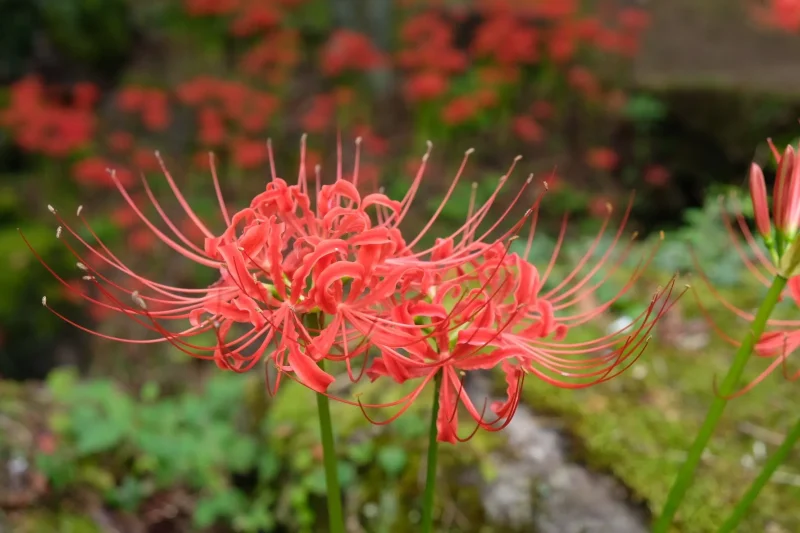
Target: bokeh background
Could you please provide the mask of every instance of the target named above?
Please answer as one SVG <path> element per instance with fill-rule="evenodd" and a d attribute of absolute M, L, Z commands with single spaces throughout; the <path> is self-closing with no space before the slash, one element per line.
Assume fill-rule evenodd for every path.
<path fill-rule="evenodd" d="M 521 184 L 529 172 L 548 185 L 531 260 L 547 265 L 564 214 L 570 213 L 570 231 L 556 272 L 570 272 L 593 238 L 609 202 L 623 212 L 632 190 L 637 190 L 627 231 L 639 233 L 633 256 L 644 256 L 667 233 L 648 274 L 593 327 L 599 333 L 640 313 L 654 289 L 678 272 L 730 332 L 742 327 L 688 274 L 694 269 L 690 246 L 715 288 L 745 309 L 757 304 L 762 290 L 745 269 L 721 218 L 721 206 L 747 214 L 747 203 L 718 199 L 731 190 L 742 190 L 749 161 L 769 164 L 766 136 L 785 144 L 796 137 L 800 112 L 800 7 L 789 1 L 602 0 L 0 0 L 0 532 L 324 532 L 324 480 L 313 396 L 289 383 L 275 399 L 266 396 L 262 371 L 233 376 L 168 349 L 116 344 L 91 337 L 61 321 L 40 305 L 41 297 L 73 320 L 115 336 L 143 335 L 134 324 L 81 304 L 40 266 L 16 232 L 20 227 L 43 258 L 72 283 L 80 284 L 80 270 L 57 238 L 47 203 L 69 214 L 82 205 L 97 233 L 134 268 L 168 284 L 205 287 L 215 275 L 175 258 L 121 201 L 105 169 L 110 168 L 145 201 L 138 177 L 143 172 L 168 211 L 191 237 L 193 229 L 166 186 L 153 151 L 158 149 L 196 211 L 220 230 L 207 153 L 213 150 L 226 197 L 233 206 L 245 206 L 270 176 L 265 139 L 272 138 L 279 174 L 291 179 L 296 173 L 301 133 L 308 133 L 309 162 L 322 164 L 324 181 L 333 178 L 337 130 L 350 162 L 354 137 L 363 137 L 362 189 L 384 188 L 394 198 L 406 192 L 429 139 L 435 145 L 414 219 L 423 221 L 436 209 L 467 147 L 476 149 L 464 181 L 443 212 L 431 237 L 453 230 L 464 219 L 473 180 L 481 203 L 517 154 L 524 156 L 512 179 Z M 648 352 L 628 374 L 596 388 L 572 393 L 529 380 L 515 423 L 499 434 L 480 433 L 466 444 L 444 447 L 437 514 L 441 532 L 646 532 L 713 394 L 712 379 L 725 370 L 732 349 L 717 340 L 690 292 L 656 331 Z M 335 406 L 348 525 L 355 532 L 407 532 L 418 522 L 428 405 L 426 400 L 389 426 L 371 426 L 357 409 Z M 798 413 L 798 387 L 776 376 L 732 404 L 679 517 L 676 532 L 712 532 Z M 764 491 L 742 531 L 799 532 L 800 458 L 796 453 Z M 492 373 L 469 376 L 474 394 L 501 394 L 504 386 Z M 615 273 L 606 290 L 612 296 L 636 267 L 633 259 Z"/>

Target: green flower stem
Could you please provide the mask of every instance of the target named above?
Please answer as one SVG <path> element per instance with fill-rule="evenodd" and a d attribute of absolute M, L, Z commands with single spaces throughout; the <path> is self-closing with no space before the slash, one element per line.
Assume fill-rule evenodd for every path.
<path fill-rule="evenodd" d="M 343 514 L 341 490 L 338 477 L 338 463 L 335 446 L 330 409 L 329 399 L 326 395 L 317 393 L 318 414 L 322 441 L 326 486 L 330 533 L 346 533 Z M 319 366 L 324 371 L 324 362 L 320 360 Z"/>
<path fill-rule="evenodd" d="M 430 426 L 427 459 L 426 484 L 423 499 L 423 504 L 421 528 L 421 533 L 433 533 L 433 509 L 434 505 L 437 467 L 438 453 L 438 440 L 437 442 L 438 430 L 437 425 L 439 409 L 439 395 L 442 383 L 443 373 L 439 370 L 434 378 L 434 389 L 432 410 Z"/>
<path fill-rule="evenodd" d="M 762 470 L 751 485 L 743 497 L 737 504 L 731 514 L 718 531 L 721 533 L 733 532 L 740 522 L 746 515 L 749 508 L 780 465 L 782 465 L 800 438 L 800 418 L 789 431 L 783 442 L 775 453 L 769 457 L 764 465 Z"/>
<path fill-rule="evenodd" d="M 329 399 L 325 394 L 317 393 L 318 414 L 323 452 L 323 459 L 326 483 L 329 529 L 329 533 L 346 533 L 342 503 L 342 497 L 338 474 L 338 461 L 335 446 Z M 306 318 L 309 328 L 320 329 L 320 313 L 309 313 Z M 325 363 L 323 359 L 319 363 L 320 369 L 324 371 Z"/>
<path fill-rule="evenodd" d="M 716 395 L 709 408 L 705 419 L 693 443 L 688 451 L 687 456 L 674 481 L 663 509 L 653 528 L 653 533 L 667 533 L 682 501 L 692 482 L 704 451 L 711 438 L 728 402 L 727 398 L 733 393 L 743 373 L 756 342 L 763 334 L 767 321 L 778 301 L 788 279 L 778 274 L 774 279 L 751 324 Z"/>

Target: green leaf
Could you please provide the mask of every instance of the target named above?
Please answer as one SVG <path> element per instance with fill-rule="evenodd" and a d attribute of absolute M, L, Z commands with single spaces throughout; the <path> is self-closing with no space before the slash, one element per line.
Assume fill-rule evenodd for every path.
<path fill-rule="evenodd" d="M 195 525 L 201 528 L 210 527 L 219 520 L 228 518 L 232 518 L 243 512 L 246 508 L 246 501 L 241 493 L 230 488 L 227 488 L 206 497 L 200 499 L 196 504 L 193 519 Z"/>
<path fill-rule="evenodd" d="M 261 479 L 268 481 L 275 479 L 280 471 L 281 463 L 279 456 L 274 451 L 267 449 L 259 453 L 258 468 Z"/>
<path fill-rule="evenodd" d="M 408 459 L 406 451 L 402 448 L 398 446 L 387 446 L 379 449 L 377 457 L 378 463 L 381 467 L 389 476 L 394 477 L 398 476 L 406 467 Z"/>
<path fill-rule="evenodd" d="M 79 454 L 84 455 L 88 455 L 112 450 L 119 445 L 125 436 L 126 430 L 125 426 L 110 422 L 98 421 L 97 423 L 81 426 L 76 437 L 76 449 Z"/>
<path fill-rule="evenodd" d="M 62 402 L 66 402 L 71 396 L 78 382 L 77 370 L 72 367 L 53 370 L 47 377 L 46 383 L 49 390 L 55 399 Z"/>
<path fill-rule="evenodd" d="M 143 402 L 153 402 L 157 400 L 159 396 L 160 392 L 160 388 L 158 383 L 151 381 L 144 384 L 140 392 L 140 397 Z"/>
<path fill-rule="evenodd" d="M 373 440 L 365 440 L 347 447 L 347 455 L 353 462 L 359 465 L 364 465 L 369 463 L 373 460 L 375 453 Z"/>

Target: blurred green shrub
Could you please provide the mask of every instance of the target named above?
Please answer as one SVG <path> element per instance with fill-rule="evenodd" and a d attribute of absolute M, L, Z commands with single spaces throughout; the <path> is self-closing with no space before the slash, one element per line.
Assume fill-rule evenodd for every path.
<path fill-rule="evenodd" d="M 190 514 L 196 531 L 223 525 L 229 530 L 245 532 L 266 531 L 317 531 L 317 512 L 324 512 L 325 482 L 313 396 L 307 390 L 290 383 L 283 386 L 263 417 L 257 405 L 264 395 L 262 379 L 218 372 L 202 386 L 176 395 L 162 395 L 157 384 L 149 382 L 134 395 L 107 379 L 80 381 L 73 370 L 55 370 L 46 382 L 56 408 L 48 422 L 57 442 L 53 453 L 37 455 L 37 466 L 62 498 L 82 491 L 100 494 L 107 507 L 140 516 L 154 500 L 169 498 L 170 491 L 185 491 L 191 500 L 185 511 Z M 418 496 L 417 483 L 418 461 L 423 452 L 427 427 L 424 411 L 412 410 L 387 428 L 369 428 L 358 408 L 336 405 L 334 411 L 344 442 L 340 449 L 340 481 L 350 494 L 358 495 L 356 509 L 378 507 L 378 513 L 364 513 L 373 531 L 389 527 L 414 528 L 408 517 L 400 514 L 401 501 L 414 506 Z M 477 438 L 459 449 L 459 455 L 445 453 L 445 465 L 456 459 L 464 467 L 485 452 L 486 438 Z"/>

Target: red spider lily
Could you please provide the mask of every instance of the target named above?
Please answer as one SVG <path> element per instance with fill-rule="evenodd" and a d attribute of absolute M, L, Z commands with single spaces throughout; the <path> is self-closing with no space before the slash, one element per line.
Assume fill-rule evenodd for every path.
<path fill-rule="evenodd" d="M 642 9 L 629 7 L 620 10 L 617 16 L 620 26 L 625 29 L 636 32 L 641 32 L 647 29 L 651 24 L 651 18 L 649 13 Z"/>
<path fill-rule="evenodd" d="M 773 192 L 773 212 L 771 220 L 767 200 L 767 192 L 763 171 L 754 162 L 751 166 L 749 178 L 751 196 L 757 229 L 773 258 L 774 263 L 787 278 L 793 276 L 800 261 L 800 245 L 797 238 L 800 227 L 800 166 L 797 162 L 797 153 L 789 144 L 782 155 L 769 139 L 770 146 L 778 164 L 777 174 Z"/>
<path fill-rule="evenodd" d="M 532 64 L 538 60 L 538 51 L 537 47 L 538 37 L 536 30 L 521 23 L 517 18 L 510 14 L 505 13 L 490 17 L 480 26 L 472 46 L 473 52 L 478 58 L 485 57 L 491 59 L 501 65 L 507 65 Z"/>
<path fill-rule="evenodd" d="M 570 61 L 574 56 L 578 47 L 578 42 L 574 31 L 566 26 L 559 26 L 549 31 L 547 36 L 544 40 L 548 55 L 554 62 L 562 64 Z"/>
<path fill-rule="evenodd" d="M 93 84 L 86 82 L 76 84 L 72 89 L 73 97 L 73 102 L 76 107 L 83 110 L 92 110 L 100 97 L 99 89 Z"/>
<path fill-rule="evenodd" d="M 134 142 L 134 138 L 130 133 L 122 131 L 116 131 L 109 134 L 108 139 L 108 145 L 111 150 L 118 153 L 127 153 L 133 148 Z"/>
<path fill-rule="evenodd" d="M 247 5 L 242 7 L 239 12 L 230 25 L 230 30 L 232 34 L 238 37 L 245 37 L 270 30 L 280 24 L 282 17 L 282 13 L 276 7 L 263 2 L 251 2 Z"/>
<path fill-rule="evenodd" d="M 531 143 L 539 143 L 543 141 L 544 137 L 544 131 L 540 124 L 533 118 L 522 114 L 521 116 L 515 117 L 513 123 L 513 130 L 516 135 L 526 142 Z"/>
<path fill-rule="evenodd" d="M 267 160 L 267 151 L 265 143 L 262 140 L 244 139 L 234 139 L 232 147 L 232 153 L 233 159 L 237 166 L 243 169 L 252 169 L 260 167 Z"/>
<path fill-rule="evenodd" d="M 139 115 L 143 125 L 150 131 L 163 131 L 171 124 L 171 113 L 169 107 L 169 98 L 167 93 L 160 89 L 135 86 L 130 86 L 122 89 L 117 96 L 117 104 L 120 109 L 125 112 Z"/>
<path fill-rule="evenodd" d="M 589 166 L 597 170 L 610 171 L 616 167 L 618 163 L 619 157 L 613 149 L 606 147 L 597 147 L 589 150 L 586 155 L 586 160 Z"/>
<path fill-rule="evenodd" d="M 282 28 L 271 32 L 250 48 L 239 60 L 239 66 L 244 72 L 254 76 L 264 76 L 268 79 L 285 74 L 301 60 L 300 37 L 296 29 Z"/>
<path fill-rule="evenodd" d="M 397 63 L 404 69 L 420 71 L 448 73 L 462 72 L 466 67 L 468 60 L 464 53 L 454 48 L 453 43 L 453 29 L 451 25 L 435 13 L 429 11 L 410 18 L 404 23 L 401 29 L 401 36 L 402 46 L 397 55 Z"/>
<path fill-rule="evenodd" d="M 323 49 L 320 62 L 322 70 L 327 76 L 337 76 L 349 72 L 364 72 L 383 65 L 384 60 L 383 56 L 366 35 L 351 30 L 341 29 L 334 32 L 330 39 Z"/>
<path fill-rule="evenodd" d="M 772 360 L 763 372 L 730 397 L 737 397 L 746 393 L 760 383 L 780 367 L 786 379 L 791 380 L 800 379 L 800 371 L 793 373 L 789 372 L 786 365 L 789 356 L 800 347 L 800 320 L 772 319 L 767 321 L 765 331 L 755 345 L 755 356 Z M 743 216 L 738 213 L 733 221 L 729 214 L 723 210 L 724 223 L 734 246 L 741 260 L 753 277 L 766 287 L 778 272 L 776 268 L 761 248 Z M 703 283 L 717 302 L 740 319 L 748 323 L 756 319 L 754 314 L 737 307 L 722 295 L 704 273 L 698 261 L 694 258 L 696 269 Z M 706 318 L 722 339 L 734 346 L 740 346 L 740 341 L 732 337 L 722 328 L 716 322 L 695 292 L 695 298 Z M 786 294 L 800 307 L 800 276 L 794 276 L 789 279 Z M 744 237 L 746 244 L 741 243 L 740 236 Z"/>
<path fill-rule="evenodd" d="M 304 115 L 302 119 L 302 125 L 305 130 L 314 133 L 320 133 L 326 130 L 334 121 L 336 109 L 336 103 L 333 97 L 327 94 L 319 94 L 314 97 L 311 103 L 311 107 Z"/>
<path fill-rule="evenodd" d="M 45 87 L 37 77 L 28 77 L 12 85 L 8 107 L 0 112 L 0 125 L 10 130 L 16 143 L 24 150 L 59 158 L 67 156 L 88 143 L 94 134 L 96 123 L 93 109 L 88 107 L 89 101 L 85 95 L 80 107 L 67 107 L 56 102 L 46 94 Z M 86 93 L 86 86 L 82 89 L 77 89 Z"/>
<path fill-rule="evenodd" d="M 342 364 L 351 380 L 356 382 L 366 370 L 371 378 L 390 377 L 395 381 L 420 380 L 421 384 L 403 400 L 384 405 L 370 405 L 339 399 L 366 409 L 400 404 L 402 413 L 439 370 L 443 373 L 439 440 L 456 440 L 455 405 L 463 404 L 481 427 L 495 430 L 508 422 L 519 400 L 519 390 L 526 372 L 564 388 L 584 387 L 610 379 L 628 367 L 640 354 L 655 322 L 669 307 L 674 280 L 656 296 L 637 322 L 615 334 L 577 343 L 567 341 L 567 333 L 592 321 L 629 290 L 653 255 L 646 258 L 615 297 L 587 310 L 586 301 L 626 259 L 631 248 L 626 246 L 621 258 L 611 261 L 613 245 L 597 259 L 598 247 L 611 219 L 610 208 L 592 245 L 570 274 L 546 288 L 566 233 L 564 224 L 556 249 L 543 274 L 525 259 L 531 249 L 540 194 L 522 218 L 505 231 L 499 230 L 525 196 L 531 176 L 495 220 L 487 220 L 515 165 L 502 177 L 484 205 L 476 207 L 473 194 L 464 224 L 449 235 L 436 239 L 432 246 L 421 245 L 457 188 L 472 149 L 466 152 L 460 169 L 434 214 L 412 239 L 406 240 L 400 230 L 421 185 L 431 146 L 403 200 L 396 201 L 379 192 L 363 196 L 357 191 L 360 173 L 359 141 L 351 178 L 345 178 L 339 146 L 335 182 L 323 185 L 318 175 L 312 192 L 307 179 L 304 137 L 297 183 L 293 186 L 277 176 L 269 144 L 268 155 L 272 177 L 264 192 L 253 198 L 248 207 L 230 215 L 223 200 L 213 164 L 212 175 L 226 229 L 216 235 L 196 215 L 161 162 L 168 183 L 187 216 L 205 238 L 202 246 L 172 222 L 144 180 L 144 191 L 167 230 L 148 219 L 126 188 L 112 175 L 122 196 L 153 236 L 189 260 L 220 272 L 219 281 L 204 289 L 174 287 L 149 280 L 126 266 L 98 237 L 78 211 L 84 232 L 75 231 L 55 208 L 49 207 L 61 225 L 56 234 L 72 253 L 98 297 L 83 293 L 78 295 L 101 309 L 119 312 L 160 336 L 154 339 L 137 340 L 116 338 L 79 325 L 52 309 L 54 313 L 83 330 L 108 339 L 138 344 L 168 343 L 197 358 L 212 360 L 222 369 L 245 372 L 267 357 L 279 370 L 275 388 L 284 374 L 323 394 L 336 378 L 318 367 L 321 360 Z M 494 405 L 495 420 L 487 420 L 466 397 L 458 381 L 459 372 L 498 366 L 504 367 L 511 392 L 507 401 Z M 523 254 L 511 253 L 509 246 L 528 222 L 532 225 Z M 99 262 L 130 278 L 130 285 L 120 284 L 93 265 Z M 190 339 L 206 332 L 213 332 L 217 342 L 206 346 Z M 176 321 L 190 325 L 173 332 L 166 324 Z M 68 291 L 73 286 L 45 265 Z M 625 219 L 613 239 L 614 246 L 621 237 Z M 85 232 L 94 238 L 94 245 L 81 236 Z"/>
<path fill-rule="evenodd" d="M 669 182 L 671 178 L 671 174 L 668 169 L 660 165 L 651 165 L 645 170 L 644 177 L 644 181 L 649 185 L 660 188 L 666 186 Z"/>
<path fill-rule="evenodd" d="M 478 103 L 474 98 L 465 95 L 453 98 L 441 111 L 442 118 L 446 124 L 457 126 L 468 122 L 476 117 L 480 110 Z"/>
<path fill-rule="evenodd" d="M 795 0 L 766 0 L 766 2 L 760 2 L 752 8 L 753 15 L 756 20 L 767 26 L 789 32 L 797 32 L 800 28 L 800 4 Z"/>
<path fill-rule="evenodd" d="M 199 110 L 197 117 L 199 129 L 198 136 L 200 143 L 207 147 L 219 146 L 225 142 L 227 135 L 225 122 L 220 112 L 210 107 L 206 107 Z"/>
<path fill-rule="evenodd" d="M 404 88 L 404 95 L 409 102 L 416 103 L 426 101 L 434 100 L 442 96 L 447 90 L 449 86 L 449 81 L 447 77 L 441 73 L 428 71 L 413 75 L 406 81 Z"/>
<path fill-rule="evenodd" d="M 99 157 L 91 157 L 79 161 L 72 166 L 72 175 L 75 180 L 82 185 L 89 186 L 114 187 L 114 182 L 109 178 L 108 169 L 115 165 L 109 161 Z M 118 180 L 128 187 L 134 182 L 132 174 L 128 171 L 122 170 L 116 173 Z"/>
<path fill-rule="evenodd" d="M 484 248 L 482 257 L 463 263 L 433 284 L 430 298 L 425 301 L 408 302 L 393 308 L 391 320 L 394 326 L 381 341 L 384 349 L 367 371 L 371 379 L 378 379 L 387 376 L 400 383 L 412 380 L 417 384 L 405 398 L 380 407 L 401 406 L 396 414 L 379 424 L 390 422 L 403 413 L 441 371 L 443 381 L 439 398 L 438 440 L 448 442 L 465 439 L 458 436 L 457 408 L 460 403 L 476 422 L 476 429 L 500 430 L 509 422 L 519 401 L 520 391 L 525 375 L 531 374 L 553 385 L 566 388 L 582 388 L 604 382 L 620 374 L 636 360 L 646 345 L 648 336 L 657 321 L 672 305 L 673 280 L 654 296 L 648 309 L 631 325 L 615 333 L 583 342 L 567 342 L 567 333 L 593 321 L 631 287 L 632 279 L 610 300 L 587 309 L 586 302 L 608 279 L 609 271 L 598 281 L 592 279 L 610 259 L 611 249 L 585 273 L 581 273 L 592 257 L 609 222 L 611 210 L 607 209 L 607 216 L 595 241 L 573 271 L 548 291 L 544 287 L 552 273 L 564 235 L 563 229 L 557 247 L 543 274 L 525 259 L 530 250 L 535 228 L 534 217 L 525 250 L 522 254 L 509 253 L 506 241 L 476 239 L 472 245 Z M 465 372 L 498 367 L 505 372 L 508 385 L 507 400 L 491 405 L 494 416 L 486 418 L 486 406 L 479 410 L 464 391 L 461 379 Z M 430 259 L 452 257 L 453 243 L 445 239 Z M 652 258 L 650 254 L 633 275 L 635 280 Z M 621 228 L 615 235 L 614 243 L 620 238 Z M 609 270 L 617 270 L 620 259 Z"/>
<path fill-rule="evenodd" d="M 796 153 L 791 146 L 787 146 L 782 156 L 770 140 L 769 144 L 779 164 L 773 194 L 772 218 L 769 210 L 766 184 L 760 167 L 753 162 L 750 171 L 750 194 L 754 209 L 755 227 L 767 249 L 766 254 L 740 212 L 732 219 L 727 210 L 723 209 L 723 221 L 732 243 L 744 265 L 755 280 L 767 287 L 777 274 L 789 278 L 786 293 L 800 306 L 800 277 L 796 276 L 798 248 L 798 199 L 800 195 L 795 157 Z M 769 319 L 766 326 L 766 331 L 756 343 L 755 355 L 773 360 L 761 374 L 733 396 L 738 396 L 750 390 L 780 366 L 788 379 L 800 379 L 800 372 L 790 375 L 785 366 L 788 356 L 800 346 L 800 320 Z M 751 322 L 755 319 L 754 314 L 738 308 L 718 292 L 697 263 L 697 268 L 701 278 L 715 299 L 726 309 L 739 318 Z M 723 339 L 737 347 L 740 342 L 718 327 L 698 298 L 699 303 L 708 320 Z"/>
<path fill-rule="evenodd" d="M 586 97 L 592 99 L 599 96 L 601 89 L 600 85 L 596 77 L 585 67 L 576 66 L 569 69 L 567 76 L 568 81 L 571 86 L 581 92 Z"/>

